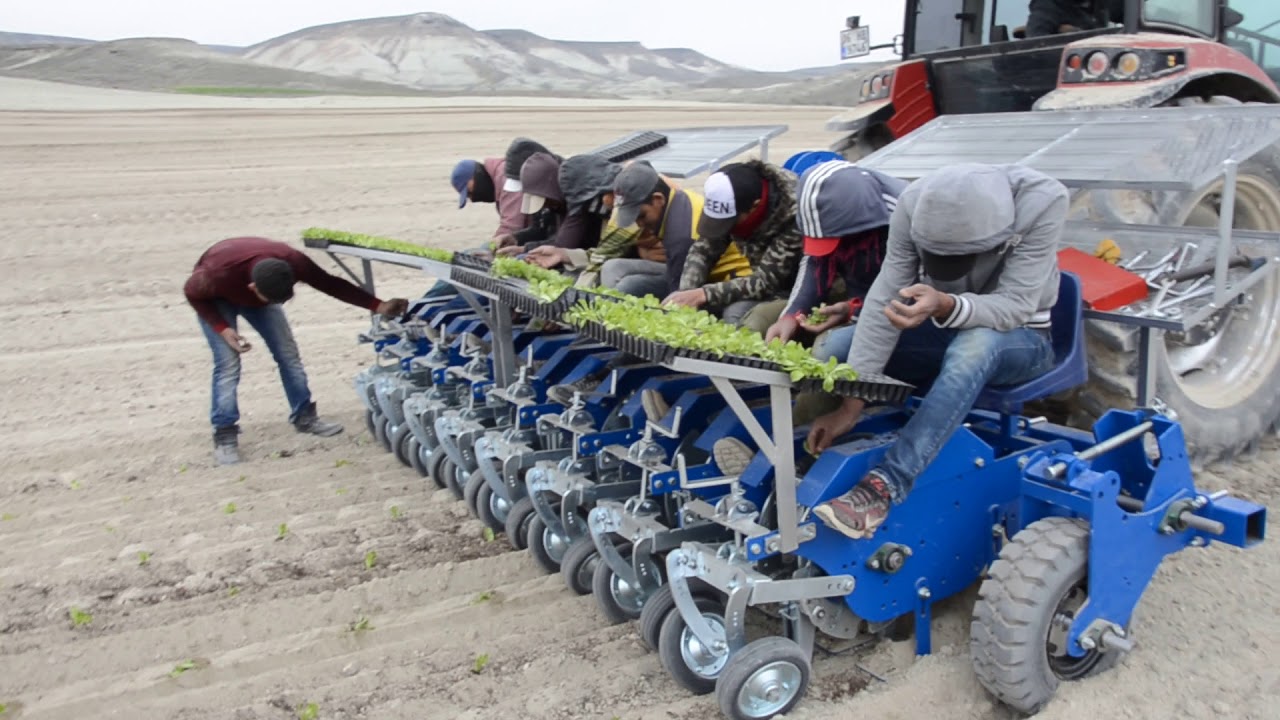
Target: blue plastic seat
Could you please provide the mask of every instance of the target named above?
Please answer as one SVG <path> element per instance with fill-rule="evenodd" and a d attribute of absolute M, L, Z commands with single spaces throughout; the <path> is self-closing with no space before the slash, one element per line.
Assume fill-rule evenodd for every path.
<path fill-rule="evenodd" d="M 1060 286 L 1057 301 L 1051 311 L 1051 335 L 1055 358 L 1055 367 L 1042 375 L 1021 384 L 1009 386 L 987 386 L 980 395 L 974 407 L 1007 415 L 1021 414 L 1023 404 L 1048 397 L 1083 384 L 1088 379 L 1088 369 L 1084 327 L 1082 288 L 1079 278 L 1071 272 L 1061 271 Z"/>
<path fill-rule="evenodd" d="M 792 172 L 797 176 L 801 175 L 809 168 L 821 163 L 836 160 L 846 160 L 841 154 L 831 151 L 803 151 L 792 156 L 784 163 L 783 168 Z"/>

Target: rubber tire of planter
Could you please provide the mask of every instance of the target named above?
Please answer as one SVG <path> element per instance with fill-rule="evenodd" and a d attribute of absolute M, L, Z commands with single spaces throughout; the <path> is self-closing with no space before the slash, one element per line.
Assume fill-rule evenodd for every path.
<path fill-rule="evenodd" d="M 411 462 L 411 466 L 420 477 L 426 478 L 428 475 L 427 469 L 423 461 L 421 446 L 416 437 L 410 435 L 406 452 Z"/>
<path fill-rule="evenodd" d="M 560 564 L 560 572 L 569 590 L 579 596 L 588 594 L 592 592 L 592 579 L 596 564 L 603 561 L 590 535 L 576 538 L 566 552 Z"/>
<path fill-rule="evenodd" d="M 391 452 L 390 440 L 387 435 L 389 424 L 389 420 L 384 415 L 380 415 L 375 418 L 375 439 L 386 451 Z"/>
<path fill-rule="evenodd" d="M 485 482 L 476 493 L 475 506 L 478 518 L 496 534 L 505 532 L 505 520 L 500 520 L 494 512 L 491 503 L 495 500 L 496 496 L 489 484 Z"/>
<path fill-rule="evenodd" d="M 1188 455 L 1197 467 L 1251 453 L 1265 434 L 1275 431 L 1280 413 L 1280 344 L 1271 340 L 1280 330 L 1280 282 L 1274 276 L 1250 289 L 1245 310 L 1225 309 L 1230 315 L 1214 337 L 1208 356 L 1226 363 L 1212 371 L 1196 370 L 1177 377 L 1168 351 L 1179 348 L 1171 339 L 1152 343 L 1155 365 L 1155 395 L 1176 414 L 1188 442 Z M 1137 391 L 1138 329 L 1096 320 L 1085 320 L 1091 382 L 1077 391 L 1072 424 L 1087 428 L 1108 409 L 1134 407 Z M 1181 192 L 1094 191 L 1083 199 L 1094 220 L 1177 226 L 1217 226 L 1218 215 L 1211 196 L 1221 190 L 1221 180 L 1197 194 Z M 1280 232 L 1280 150 L 1274 147 L 1259 152 L 1238 167 L 1235 227 Z M 1216 95 L 1208 98 L 1178 98 L 1165 104 L 1181 106 L 1240 105 L 1238 100 Z"/>
<path fill-rule="evenodd" d="M 531 498 L 524 497 L 515 503 L 509 512 L 504 528 L 509 543 L 517 550 L 524 550 L 529 547 L 528 528 L 531 520 L 536 514 Z"/>
<path fill-rule="evenodd" d="M 679 611 L 673 611 L 666 614 L 659 633 L 658 652 L 662 665 L 680 686 L 697 695 L 704 695 L 713 692 L 718 678 L 731 657 L 727 658 L 713 678 L 696 672 L 688 666 L 682 654 L 682 636 L 687 627 Z M 695 597 L 695 603 L 700 611 L 705 614 L 710 613 L 718 615 L 723 625 L 723 601 L 705 597 Z"/>
<path fill-rule="evenodd" d="M 447 482 L 444 476 L 444 468 L 447 458 L 443 451 L 438 448 L 431 456 L 426 466 L 427 476 L 439 489 L 444 489 L 448 487 Z"/>
<path fill-rule="evenodd" d="M 1087 593 L 1089 529 L 1082 521 L 1052 516 L 1032 523 L 1016 534 L 1002 549 L 981 585 L 971 625 L 970 653 L 974 671 L 982 685 L 1003 703 L 1024 714 L 1037 714 L 1051 699 L 1061 681 L 1080 679 L 1110 669 L 1124 653 L 1092 651 L 1080 659 L 1065 657 L 1070 667 L 1055 667 L 1046 645 L 1050 628 L 1063 600 L 1082 583 Z"/>
<path fill-rule="evenodd" d="M 476 499 L 481 487 L 487 482 L 482 473 L 478 471 L 469 476 L 464 486 L 463 493 L 463 501 L 473 517 L 479 518 L 480 517 L 476 502 Z"/>
<path fill-rule="evenodd" d="M 455 497 L 456 499 L 461 500 L 464 498 L 464 488 L 459 484 L 458 469 L 452 460 L 446 458 L 441 467 L 441 474 L 446 486 Z"/>
<path fill-rule="evenodd" d="M 724 716 L 733 720 L 762 720 L 791 712 L 804 696 L 811 676 L 811 663 L 799 644 L 787 637 L 769 636 L 753 641 L 732 656 L 717 679 L 715 688 L 719 706 Z M 786 694 L 776 702 L 768 702 L 764 708 L 744 707 L 741 696 L 743 690 L 753 685 L 753 677 L 762 671 L 783 674 L 791 683 L 783 683 L 780 689 Z"/>
<path fill-rule="evenodd" d="M 365 416 L 365 425 L 371 437 L 376 437 L 376 428 L 375 417 L 373 411 L 366 409 Z"/>
<path fill-rule="evenodd" d="M 540 566 L 549 574 L 560 572 L 560 562 L 551 556 L 545 546 L 543 539 L 544 533 L 549 532 L 547 527 L 540 517 L 535 513 L 528 525 L 526 540 L 528 549 Z"/>
<path fill-rule="evenodd" d="M 656 652 L 658 648 L 661 627 L 667 616 L 676 606 L 670 583 L 665 583 L 652 595 L 646 599 L 638 621 L 641 638 L 650 650 Z M 715 600 L 715 592 L 701 580 L 695 578 L 688 580 L 691 591 L 695 598 L 705 598 L 711 601 Z"/>
<path fill-rule="evenodd" d="M 412 467 L 412 462 L 408 454 L 407 441 L 413 437 L 407 424 L 399 427 L 394 431 L 390 440 L 394 457 L 407 467 Z"/>
<path fill-rule="evenodd" d="M 632 620 L 637 620 L 643 609 L 643 603 L 638 611 L 623 607 L 617 600 L 613 593 L 612 584 L 615 574 L 610 566 L 602 558 L 597 564 L 592 575 L 591 592 L 595 599 L 598 607 L 609 625 L 617 625 Z M 618 551 L 624 559 L 631 560 L 631 543 L 624 543 L 617 546 Z"/>

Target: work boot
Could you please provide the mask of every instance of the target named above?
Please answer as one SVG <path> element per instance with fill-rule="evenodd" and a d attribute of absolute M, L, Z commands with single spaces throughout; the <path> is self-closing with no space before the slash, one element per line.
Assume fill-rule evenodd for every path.
<path fill-rule="evenodd" d="M 712 456 L 716 464 L 725 476 L 742 476 L 756 453 L 751 448 L 740 440 L 730 437 L 719 439 L 713 446 Z"/>
<path fill-rule="evenodd" d="M 826 525 L 852 539 L 870 538 L 884 522 L 890 509 L 891 497 L 887 484 L 884 479 L 873 473 L 869 474 L 846 494 L 814 507 L 813 511 Z"/>
<path fill-rule="evenodd" d="M 308 407 L 303 410 L 294 421 L 295 429 L 299 432 L 325 437 L 333 436 L 343 432 L 343 425 L 323 420 L 318 417 L 316 410 L 316 405 L 313 401 Z"/>
<path fill-rule="evenodd" d="M 645 389 L 641 395 L 642 407 L 649 421 L 656 423 L 660 422 L 668 414 L 670 407 L 663 396 L 655 390 L 651 389 Z"/>
<path fill-rule="evenodd" d="M 567 407 L 572 404 L 575 392 L 588 393 L 592 391 L 607 378 L 612 369 L 606 366 L 574 382 L 554 385 L 547 389 L 547 398 L 551 401 Z"/>
<path fill-rule="evenodd" d="M 236 464 L 241 460 L 238 450 L 238 438 L 239 428 L 235 425 L 220 428 L 216 428 L 214 432 L 214 458 L 216 466 Z"/>

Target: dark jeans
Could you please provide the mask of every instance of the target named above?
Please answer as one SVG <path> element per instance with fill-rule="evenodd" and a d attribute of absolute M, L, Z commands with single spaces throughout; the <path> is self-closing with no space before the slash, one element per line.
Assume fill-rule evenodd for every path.
<path fill-rule="evenodd" d="M 261 308 L 242 307 L 223 302 L 217 302 L 219 312 L 232 328 L 237 328 L 237 317 L 243 317 L 262 338 L 278 367 L 281 379 L 290 408 L 289 421 L 293 422 L 311 404 L 311 395 L 298 348 L 281 305 L 271 305 Z M 240 416 L 237 399 L 237 391 L 241 368 L 240 355 L 202 319 L 198 320 L 213 353 L 212 398 L 210 420 L 215 429 L 237 425 Z"/>
<path fill-rule="evenodd" d="M 1055 359 L 1049 331 L 1023 328 L 1007 331 L 979 328 L 959 330 L 937 328 L 930 320 L 918 327 L 903 332 L 886 366 L 886 373 L 901 381 L 923 386 L 932 384 L 917 410 L 902 429 L 896 442 L 873 472 L 884 478 L 889 486 L 895 503 L 900 503 L 910 491 L 916 478 L 927 468 L 945 443 L 961 425 L 985 386 L 1019 384 L 1043 374 L 1053 368 Z M 815 349 L 815 355 L 825 361 L 828 357 L 847 358 L 856 327 L 852 324 L 829 332 Z"/>

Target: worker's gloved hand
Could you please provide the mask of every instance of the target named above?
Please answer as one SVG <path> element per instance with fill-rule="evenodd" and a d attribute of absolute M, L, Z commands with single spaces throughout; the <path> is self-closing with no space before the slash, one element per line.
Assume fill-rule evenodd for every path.
<path fill-rule="evenodd" d="M 239 335 L 237 331 L 233 328 L 227 327 L 220 332 L 221 337 L 225 340 L 232 349 L 241 354 L 247 352 L 251 349 L 251 345 Z"/>
<path fill-rule="evenodd" d="M 408 300 L 401 298 L 395 298 L 381 302 L 375 311 L 378 314 L 388 318 L 395 318 L 401 316 L 407 311 L 408 305 Z"/>
<path fill-rule="evenodd" d="M 783 315 L 772 325 L 768 329 L 765 335 L 765 343 L 771 343 L 775 338 L 784 343 L 789 342 L 795 334 L 800 325 L 799 317 L 792 315 Z"/>

